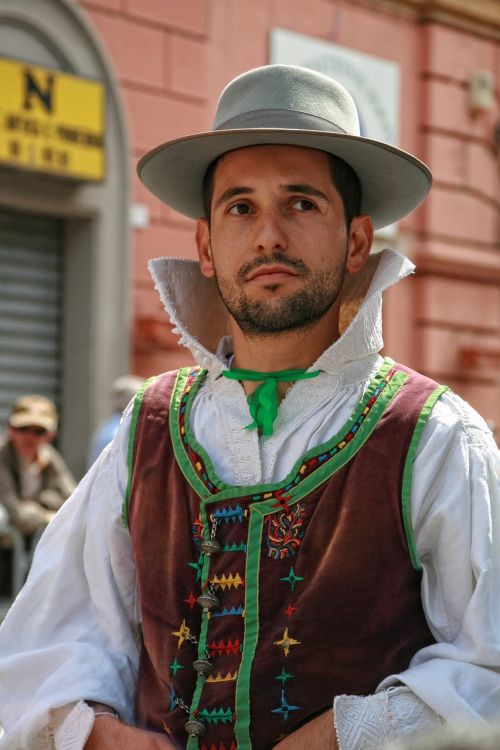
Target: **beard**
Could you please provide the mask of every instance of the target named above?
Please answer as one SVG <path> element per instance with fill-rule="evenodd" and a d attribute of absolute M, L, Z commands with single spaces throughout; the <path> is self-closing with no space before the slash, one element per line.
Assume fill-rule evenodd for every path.
<path fill-rule="evenodd" d="M 236 284 L 223 277 L 215 271 L 215 279 L 224 305 L 244 334 L 252 336 L 266 336 L 306 329 L 326 314 L 339 297 L 346 270 L 346 257 L 331 269 L 312 272 L 301 260 L 292 260 L 284 254 L 277 252 L 267 257 L 262 256 L 242 267 L 237 274 Z M 278 296 L 274 299 L 252 299 L 244 291 L 245 278 L 255 269 L 263 265 L 277 263 L 288 267 L 305 280 L 302 288 L 287 296 Z M 270 284 L 264 287 L 272 293 L 280 288 L 280 284 Z"/>

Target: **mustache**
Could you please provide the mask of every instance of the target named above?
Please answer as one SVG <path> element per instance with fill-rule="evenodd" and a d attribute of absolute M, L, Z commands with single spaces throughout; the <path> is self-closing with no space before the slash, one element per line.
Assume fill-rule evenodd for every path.
<path fill-rule="evenodd" d="M 265 256 L 260 256 L 254 260 L 242 266 L 238 272 L 237 276 L 240 281 L 245 281 L 247 276 L 256 269 L 264 265 L 269 265 L 276 263 L 290 268 L 300 275 L 306 276 L 310 273 L 308 268 L 302 260 L 298 259 L 291 259 L 285 254 L 279 252 L 275 252 L 271 255 Z"/>

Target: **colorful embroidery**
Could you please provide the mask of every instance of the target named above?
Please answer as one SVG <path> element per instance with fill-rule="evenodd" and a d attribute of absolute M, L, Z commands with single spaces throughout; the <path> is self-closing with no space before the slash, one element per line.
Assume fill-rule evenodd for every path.
<path fill-rule="evenodd" d="M 197 576 L 196 574 L 196 579 L 197 581 L 201 579 L 202 571 L 204 562 L 204 558 L 203 554 L 201 554 L 196 562 L 191 562 L 185 563 L 189 566 L 196 570 Z"/>
<path fill-rule="evenodd" d="M 171 635 L 178 637 L 178 650 L 184 642 L 191 634 L 190 628 L 186 624 L 185 620 L 183 620 L 180 627 L 178 631 L 171 632 Z"/>
<path fill-rule="evenodd" d="M 270 558 L 280 560 L 295 554 L 301 543 L 304 534 L 303 527 L 305 511 L 305 507 L 304 503 L 298 503 L 291 509 L 287 508 L 284 512 L 278 514 L 274 514 L 269 517 L 268 537 L 267 542 Z"/>
<path fill-rule="evenodd" d="M 224 521 L 226 524 L 240 522 L 238 523 L 242 523 L 244 518 L 247 514 L 247 511 L 244 511 L 238 503 L 236 506 L 229 506 L 217 509 L 213 514 L 213 518 L 220 521 Z"/>
<path fill-rule="evenodd" d="M 210 746 L 208 746 L 204 744 L 201 746 L 201 750 L 236 750 L 236 746 L 234 742 L 231 742 L 231 744 L 228 749 L 223 742 L 222 742 L 217 745 L 212 743 Z"/>
<path fill-rule="evenodd" d="M 274 644 L 283 648 L 284 654 L 286 656 L 290 655 L 289 654 L 291 646 L 300 645 L 301 642 L 292 638 L 288 632 L 288 628 L 285 628 L 284 634 L 282 639 L 274 642 Z"/>
<path fill-rule="evenodd" d="M 234 640 L 228 639 L 226 643 L 222 638 L 218 642 L 212 641 L 208 646 L 210 653 L 212 657 L 216 656 L 229 655 L 231 654 L 236 655 L 241 651 L 242 645 L 239 638 L 237 638 Z"/>
<path fill-rule="evenodd" d="M 197 604 L 197 599 L 194 594 L 192 590 L 188 597 L 182 601 L 189 605 L 192 611 L 193 607 Z"/>
<path fill-rule="evenodd" d="M 206 683 L 217 683 L 224 682 L 235 681 L 237 677 L 237 670 L 233 673 L 228 673 L 223 676 L 220 671 L 216 675 L 212 674 L 206 679 Z"/>
<path fill-rule="evenodd" d="M 169 665 L 168 665 L 172 672 L 174 676 L 175 677 L 179 669 L 184 669 L 184 667 L 177 661 L 177 657 L 175 657 L 173 662 Z"/>
<path fill-rule="evenodd" d="M 282 714 L 285 721 L 289 719 L 288 718 L 289 712 L 294 712 L 292 711 L 300 710 L 300 706 L 296 706 L 288 704 L 285 696 L 285 692 L 284 687 L 281 692 L 281 704 L 279 708 L 272 709 L 272 713 Z"/>
<path fill-rule="evenodd" d="M 236 589 L 244 585 L 244 581 L 241 577 L 239 573 L 235 574 L 237 575 L 229 574 L 228 576 L 224 575 L 220 576 L 215 576 L 210 580 L 216 589 L 221 589 L 224 591 L 227 589 Z"/>
<path fill-rule="evenodd" d="M 290 603 L 287 608 L 284 610 L 284 614 L 289 618 L 296 612 L 297 608 L 292 606 Z"/>
<path fill-rule="evenodd" d="M 225 608 L 219 611 L 212 612 L 211 615 L 212 617 L 231 616 L 240 616 L 244 617 L 244 609 L 241 605 L 237 607 L 232 607 L 229 609 Z"/>
<path fill-rule="evenodd" d="M 293 566 L 291 566 L 290 571 L 287 577 L 280 578 L 281 581 L 290 583 L 291 588 L 293 592 L 298 582 L 304 581 L 304 578 L 296 575 L 293 569 Z"/>
<path fill-rule="evenodd" d="M 320 454 L 306 459 L 303 464 L 299 467 L 296 475 L 286 486 L 272 491 L 264 491 L 251 496 L 250 500 L 256 502 L 268 499 L 276 499 L 276 507 L 282 507 L 284 511 L 288 511 L 287 503 L 290 498 L 287 494 L 328 460 L 336 456 L 350 444 L 371 412 L 386 387 L 398 372 L 395 368 L 391 367 L 375 388 L 347 433 L 332 447 Z M 197 368 L 192 368 L 187 375 L 178 411 L 178 427 L 184 449 L 191 465 L 197 476 L 212 495 L 217 494 L 221 490 L 209 479 L 206 466 L 205 457 L 196 451 L 189 442 L 186 426 L 186 417 L 191 406 L 191 400 L 206 376 L 206 372 Z M 224 511 L 215 511 L 214 516 L 221 512 L 221 519 L 230 522 L 224 516 Z"/>
<path fill-rule="evenodd" d="M 203 541 L 203 526 L 200 514 L 198 516 L 194 521 L 192 527 L 192 532 L 193 540 L 198 549 L 200 548 Z"/>
<path fill-rule="evenodd" d="M 238 543 L 238 544 L 234 543 L 230 545 L 226 544 L 222 547 L 222 552 L 246 552 L 247 548 L 247 547 L 246 543 L 242 542 Z"/>
<path fill-rule="evenodd" d="M 290 679 L 293 679 L 295 676 L 285 671 L 284 667 L 282 667 L 282 671 L 280 675 L 276 676 L 275 679 L 281 681 L 283 686 L 284 686 L 286 682 Z"/>
<path fill-rule="evenodd" d="M 233 711 L 229 708 L 226 709 L 221 708 L 217 709 L 202 709 L 198 714 L 199 718 L 209 725 L 217 725 L 221 723 L 225 724 L 233 722 Z"/>

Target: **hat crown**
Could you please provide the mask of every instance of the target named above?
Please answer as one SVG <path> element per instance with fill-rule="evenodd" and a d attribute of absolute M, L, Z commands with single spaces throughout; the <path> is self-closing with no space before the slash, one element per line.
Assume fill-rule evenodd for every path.
<path fill-rule="evenodd" d="M 330 131 L 356 136 L 360 135 L 359 118 L 353 98 L 341 84 L 322 74 L 309 69 L 287 65 L 267 65 L 242 74 L 228 84 L 221 94 L 214 121 L 214 130 L 245 128 L 282 128 Z"/>

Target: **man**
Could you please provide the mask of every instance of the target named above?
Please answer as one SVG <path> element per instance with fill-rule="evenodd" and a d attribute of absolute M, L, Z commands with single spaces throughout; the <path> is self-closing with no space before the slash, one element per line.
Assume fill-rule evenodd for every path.
<path fill-rule="evenodd" d="M 46 526 L 75 488 L 75 481 L 61 456 L 51 444 L 57 433 L 57 412 L 54 403 L 46 397 L 37 395 L 30 395 L 19 398 L 15 403 L 9 417 L 8 432 L 6 438 L 0 444 L 0 501 L 7 509 L 11 524 L 25 536 L 30 537 Z"/>
<path fill-rule="evenodd" d="M 57 411 L 53 402 L 44 396 L 31 395 L 19 398 L 15 403 L 10 414 L 7 435 L 0 440 L 0 593 L 9 597 L 15 595 L 25 576 L 25 549 L 30 557 L 39 535 L 74 489 L 76 484 L 62 457 L 51 444 L 57 432 Z M 18 559 L 22 560 L 21 571 L 13 583 L 13 567 Z"/>
<path fill-rule="evenodd" d="M 166 258 L 151 263 L 154 280 L 179 335 L 201 366 L 159 376 L 139 392 L 116 437 L 45 535 L 31 577 L 5 624 L 0 644 L 0 717 L 7 731 L 3 747 L 50 747 L 75 749 L 199 747 L 203 750 L 365 749 L 456 721 L 485 722 L 498 715 L 500 700 L 498 455 L 487 425 L 460 399 L 428 379 L 381 357 L 381 291 L 413 271 L 410 262 L 391 250 L 370 259 L 374 227 L 396 221 L 421 203 L 431 184 L 427 168 L 405 152 L 360 137 L 356 110 L 350 95 L 330 78 L 294 66 L 270 66 L 250 71 L 229 84 L 219 102 L 214 131 L 169 142 L 144 157 L 138 168 L 142 180 L 161 200 L 197 220 L 196 235 L 199 263 Z M 41 606 L 45 614 L 21 628 L 22 615 Z"/>

